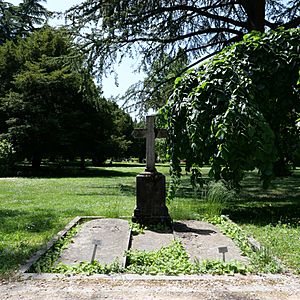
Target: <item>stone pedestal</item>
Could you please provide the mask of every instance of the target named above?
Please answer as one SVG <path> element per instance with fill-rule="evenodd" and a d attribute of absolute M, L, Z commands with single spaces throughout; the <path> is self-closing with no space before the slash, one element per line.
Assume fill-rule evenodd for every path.
<path fill-rule="evenodd" d="M 172 222 L 171 218 L 170 218 L 166 204 L 165 177 L 164 175 L 156 171 L 152 172 L 148 171 L 144 171 L 136 177 L 136 206 L 133 217 L 132 216 L 132 221 L 144 225 L 149 225 L 164 224 L 170 226 Z"/>

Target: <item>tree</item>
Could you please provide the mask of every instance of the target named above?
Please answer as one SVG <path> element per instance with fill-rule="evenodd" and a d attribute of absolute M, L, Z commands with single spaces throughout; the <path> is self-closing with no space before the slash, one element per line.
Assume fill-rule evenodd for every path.
<path fill-rule="evenodd" d="M 45 2 L 45 0 L 24 0 L 17 6 L 11 4 L 11 3 L 4 1 L 0 1 L 0 45 L 4 43 L 7 40 L 15 40 L 18 36 L 25 37 L 32 32 L 45 23 L 52 14 L 44 7 L 39 2 Z"/>
<path fill-rule="evenodd" d="M 110 120 L 109 125 L 109 136 L 105 139 L 100 139 L 97 147 L 92 156 L 94 165 L 101 165 L 105 160 L 109 158 L 118 159 L 122 159 L 131 155 L 130 153 L 133 140 L 132 134 L 133 128 L 133 122 L 129 114 L 120 109 L 116 103 L 112 101 L 108 101 L 108 112 L 109 116 L 108 120 Z"/>
<path fill-rule="evenodd" d="M 73 43 L 69 32 L 65 30 L 55 30 L 49 27 L 45 27 L 24 39 L 19 38 L 16 42 L 8 41 L 0 48 L 0 113 L 3 118 L 0 124 L 0 135 L 11 142 L 20 160 L 26 158 L 32 161 L 32 167 L 39 168 L 42 158 L 75 157 L 80 157 L 83 168 L 85 157 L 92 157 L 102 151 L 105 158 L 112 153 L 107 148 L 104 152 L 100 146 L 110 141 L 115 129 L 110 103 L 100 96 L 100 92 L 96 87 L 91 76 L 84 66 L 84 58 L 80 53 L 77 46 Z"/>
<path fill-rule="evenodd" d="M 115 130 L 113 133 L 111 141 L 114 146 L 114 149 L 112 157 L 120 159 L 130 156 L 130 149 L 133 142 L 133 138 L 132 133 L 134 128 L 133 126 L 133 122 L 129 114 L 120 109 L 116 103 L 112 102 L 111 104 L 112 118 L 114 125 Z"/>
<path fill-rule="evenodd" d="M 198 70 L 192 70 L 176 80 L 176 86 L 171 98 L 165 109 L 165 117 L 168 123 L 170 143 L 170 153 L 172 160 L 172 171 L 175 177 L 180 177 L 180 159 L 188 159 L 189 166 L 195 179 L 201 179 L 199 169 L 205 164 L 211 164 L 210 176 L 217 180 L 223 179 L 237 187 L 242 178 L 244 171 L 258 169 L 266 187 L 273 176 L 283 174 L 294 161 L 294 155 L 300 140 L 300 129 L 298 124 L 300 113 L 300 79 L 299 75 L 300 61 L 299 49 L 300 39 L 300 29 L 272 31 L 265 34 L 255 32 L 245 36 L 243 41 L 225 49 L 208 62 L 201 65 Z"/>
<path fill-rule="evenodd" d="M 297 27 L 300 23 L 299 0 L 282 1 L 278 0 L 218 0 L 171 0 L 167 1 L 161 0 L 148 1 L 130 0 L 96 0 L 89 0 L 71 9 L 67 15 L 79 31 L 86 26 L 92 30 L 81 32 L 82 41 L 90 56 L 91 62 L 97 62 L 101 75 L 111 69 L 114 64 L 122 60 L 124 56 L 139 56 L 141 60 L 140 69 L 149 71 L 155 61 L 161 61 L 165 63 L 155 71 L 159 71 L 179 61 L 178 50 L 183 49 L 188 59 L 189 64 L 183 67 L 176 76 L 227 46 L 242 39 L 243 35 L 254 30 L 262 32 L 267 29 L 275 29 L 281 26 L 285 28 Z M 163 82 L 159 82 L 158 86 L 149 88 L 149 98 Z M 163 57 L 167 54 L 170 59 L 166 60 Z M 154 72 L 152 78 L 158 75 Z"/>

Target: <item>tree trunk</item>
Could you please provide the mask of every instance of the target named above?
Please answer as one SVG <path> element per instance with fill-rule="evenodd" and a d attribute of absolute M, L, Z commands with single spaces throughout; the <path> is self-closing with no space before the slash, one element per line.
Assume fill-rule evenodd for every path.
<path fill-rule="evenodd" d="M 266 1 L 264 0 L 240 0 L 240 2 L 246 13 L 248 18 L 248 31 L 256 30 L 262 32 L 264 32 L 265 20 L 265 11 Z"/>
<path fill-rule="evenodd" d="M 80 169 L 83 170 L 85 169 L 85 157 L 82 155 L 80 158 Z"/>
<path fill-rule="evenodd" d="M 39 170 L 41 165 L 41 157 L 38 155 L 34 155 L 32 158 L 32 168 L 35 170 Z"/>
<path fill-rule="evenodd" d="M 291 170 L 290 170 L 287 162 L 282 158 L 279 159 L 279 160 L 275 162 L 274 167 L 274 173 L 276 177 L 283 177 L 290 176 L 292 174 Z"/>

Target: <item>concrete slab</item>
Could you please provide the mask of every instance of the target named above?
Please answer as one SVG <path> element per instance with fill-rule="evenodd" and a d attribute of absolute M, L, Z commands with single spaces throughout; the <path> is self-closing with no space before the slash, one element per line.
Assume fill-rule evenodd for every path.
<path fill-rule="evenodd" d="M 144 251 L 156 251 L 160 249 L 165 246 L 168 246 L 174 239 L 173 233 L 171 232 L 164 233 L 152 231 L 150 230 L 145 230 L 143 234 L 141 234 L 132 237 L 131 245 L 131 249 L 133 250 Z"/>
<path fill-rule="evenodd" d="M 186 221 L 174 222 L 174 237 L 180 239 L 185 247 L 190 257 L 191 261 L 194 261 L 195 259 L 202 260 L 206 259 L 217 260 L 215 259 L 223 260 L 223 254 L 218 252 L 220 247 L 226 247 L 228 251 L 225 254 L 225 261 L 236 260 L 247 264 L 248 260 L 246 257 L 242 256 L 240 250 L 234 243 L 230 238 L 221 233 L 217 227 L 209 223 L 201 221 L 190 220 Z"/>
<path fill-rule="evenodd" d="M 112 262 L 117 261 L 125 267 L 125 259 L 124 255 L 126 250 L 128 249 L 130 238 L 130 230 L 128 221 L 120 219 L 96 219 L 85 223 L 79 232 L 73 237 L 72 242 L 62 254 L 58 262 L 61 262 L 68 265 L 73 265 L 83 261 L 90 262 L 94 260 L 98 261 L 103 265 L 112 263 Z"/>

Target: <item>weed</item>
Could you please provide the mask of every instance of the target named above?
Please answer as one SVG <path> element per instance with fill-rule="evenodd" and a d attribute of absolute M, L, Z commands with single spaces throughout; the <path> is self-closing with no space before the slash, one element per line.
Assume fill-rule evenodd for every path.
<path fill-rule="evenodd" d="M 150 252 L 129 250 L 127 253 L 127 268 L 126 270 L 130 273 L 144 274 L 155 275 L 160 274 L 169 275 L 188 274 L 192 272 L 191 264 L 189 260 L 188 256 L 181 242 L 174 240 L 169 246 L 163 247 L 159 250 Z"/>
<path fill-rule="evenodd" d="M 196 260 L 195 267 L 195 273 L 198 274 L 205 274 L 222 275 L 226 274 L 229 275 L 233 275 L 237 273 L 245 275 L 248 273 L 250 273 L 250 269 L 244 264 L 238 261 L 234 260 L 228 262 L 224 262 L 219 260 L 204 260 L 200 262 Z"/>
<path fill-rule="evenodd" d="M 54 270 L 53 266 L 57 261 L 60 255 L 67 247 L 70 243 L 72 238 L 78 231 L 81 225 L 77 225 L 67 232 L 67 234 L 54 243 L 53 247 L 49 250 L 36 262 L 32 265 L 28 271 L 30 273 L 50 273 Z"/>
<path fill-rule="evenodd" d="M 144 226 L 138 223 L 137 223 L 130 221 L 129 224 L 129 226 L 131 230 L 131 234 L 134 235 L 144 234 L 145 229 L 146 229 L 148 228 Z"/>
<path fill-rule="evenodd" d="M 223 210 L 226 206 L 228 202 L 232 202 L 237 196 L 234 190 L 228 188 L 222 181 L 217 181 L 219 182 L 211 182 L 208 184 L 207 191 L 205 199 L 207 205 L 205 213 L 206 213 L 207 217 L 220 216 Z"/>
<path fill-rule="evenodd" d="M 123 273 L 124 271 L 124 267 L 123 269 L 117 261 L 116 261 L 111 264 L 105 265 L 101 265 L 98 261 L 94 261 L 92 262 L 82 262 L 78 264 L 71 266 L 64 264 L 61 263 L 51 269 L 52 274 L 53 273 L 61 273 L 67 275 L 73 275 L 80 274 L 85 275 L 102 274 L 106 274 Z"/>
<path fill-rule="evenodd" d="M 218 217 L 214 217 L 207 220 L 218 226 L 222 232 L 231 238 L 236 244 L 240 249 L 243 255 L 247 256 L 250 260 L 250 264 L 248 270 L 252 273 L 281 273 L 284 269 L 280 262 L 274 258 L 269 249 L 265 247 L 263 247 L 259 250 L 253 248 L 249 241 L 247 234 L 238 226 L 223 216 Z"/>

